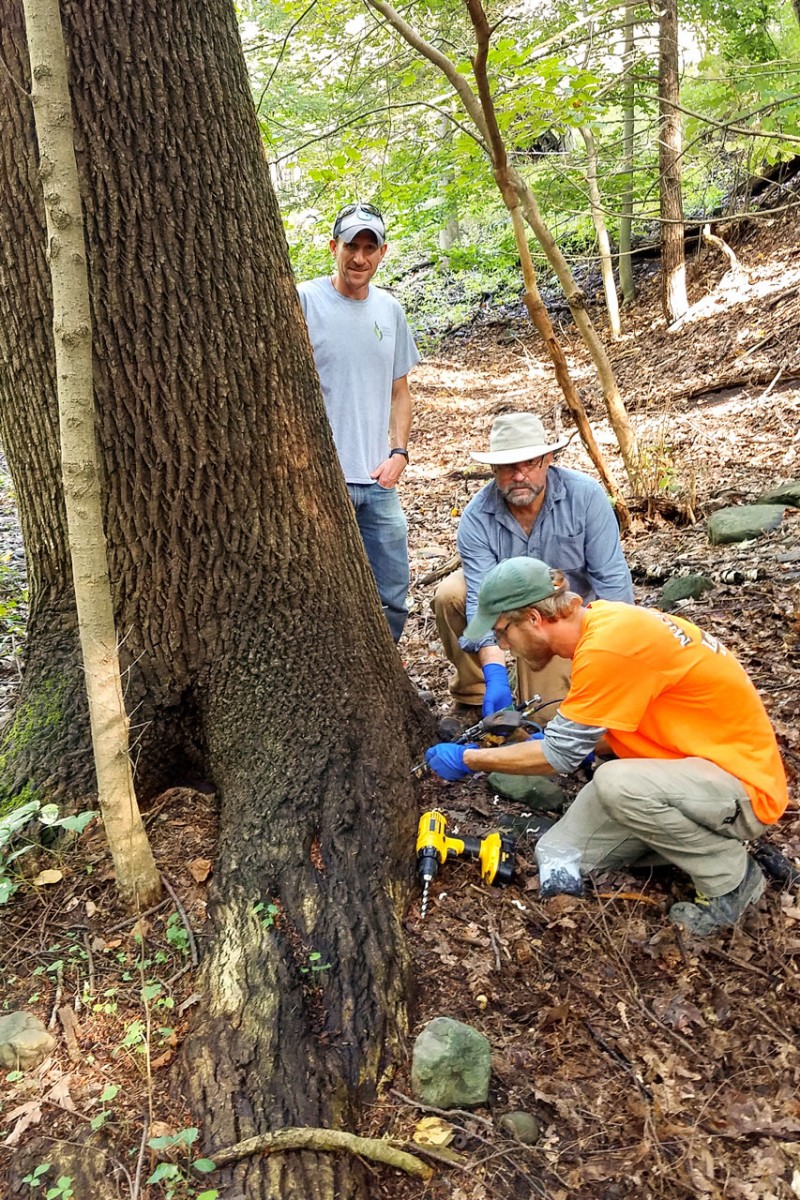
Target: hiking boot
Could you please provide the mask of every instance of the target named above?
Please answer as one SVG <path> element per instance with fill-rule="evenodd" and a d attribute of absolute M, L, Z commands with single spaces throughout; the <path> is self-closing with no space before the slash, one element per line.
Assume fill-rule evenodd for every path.
<path fill-rule="evenodd" d="M 733 925 L 748 907 L 761 897 L 765 889 L 765 877 L 755 860 L 748 855 L 745 876 L 737 888 L 719 897 L 709 898 L 697 891 L 694 903 L 684 902 L 672 905 L 668 914 L 671 922 L 681 925 L 689 933 L 699 937 L 708 936 L 717 930 Z"/>
<path fill-rule="evenodd" d="M 540 899 L 547 899 L 560 894 L 575 896 L 584 896 L 584 887 L 583 880 L 564 867 L 554 869 L 547 874 L 546 878 L 541 879 L 539 894 Z"/>

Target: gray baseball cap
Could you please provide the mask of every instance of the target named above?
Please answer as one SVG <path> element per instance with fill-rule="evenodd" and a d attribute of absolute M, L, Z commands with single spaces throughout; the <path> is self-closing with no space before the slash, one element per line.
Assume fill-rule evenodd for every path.
<path fill-rule="evenodd" d="M 374 205 L 358 203 L 345 205 L 339 212 L 335 220 L 332 235 L 334 239 L 341 238 L 344 242 L 349 242 L 360 232 L 369 232 L 375 237 L 378 247 L 382 247 L 385 243 L 386 235 L 385 222 L 380 212 Z"/>

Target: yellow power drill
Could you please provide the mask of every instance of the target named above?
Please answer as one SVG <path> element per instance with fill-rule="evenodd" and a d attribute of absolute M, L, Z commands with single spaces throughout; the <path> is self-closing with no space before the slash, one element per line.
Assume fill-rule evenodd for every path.
<path fill-rule="evenodd" d="M 493 830 L 481 838 L 468 836 L 457 838 L 447 837 L 447 819 L 439 810 L 429 810 L 420 817 L 416 846 L 418 872 L 423 884 L 423 892 L 421 916 L 425 918 L 430 883 L 437 875 L 440 863 L 444 864 L 448 858 L 462 856 L 479 861 L 482 879 L 489 884 L 509 884 L 513 877 L 515 843 L 509 835 L 498 830 Z"/>

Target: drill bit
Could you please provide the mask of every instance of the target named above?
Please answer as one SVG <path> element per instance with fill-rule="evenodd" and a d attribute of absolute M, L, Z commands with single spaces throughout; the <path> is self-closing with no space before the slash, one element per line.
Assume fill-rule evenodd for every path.
<path fill-rule="evenodd" d="M 425 879 L 423 887 L 421 914 L 421 919 L 424 919 L 426 913 L 430 880 L 429 879 Z"/>

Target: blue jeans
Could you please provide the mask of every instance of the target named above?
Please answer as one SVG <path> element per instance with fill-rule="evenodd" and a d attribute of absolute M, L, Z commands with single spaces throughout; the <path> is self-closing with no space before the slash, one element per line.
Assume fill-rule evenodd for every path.
<path fill-rule="evenodd" d="M 347 483 L 347 487 L 383 608 L 393 638 L 396 644 L 402 635 L 408 612 L 406 605 L 410 579 L 407 538 L 407 522 L 395 489 L 387 489 L 377 484 L 367 485 Z"/>

